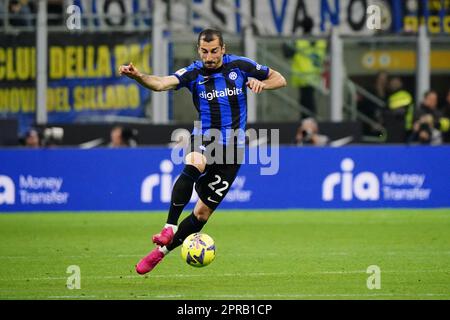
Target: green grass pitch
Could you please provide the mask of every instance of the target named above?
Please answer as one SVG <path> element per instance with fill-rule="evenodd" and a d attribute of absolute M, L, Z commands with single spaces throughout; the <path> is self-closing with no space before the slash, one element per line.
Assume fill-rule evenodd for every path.
<path fill-rule="evenodd" d="M 151 236 L 160 230 L 166 218 L 166 213 L 62 213 L 0 214 L 0 299 L 167 299 L 174 300 L 193 299 L 250 300 L 280 299 L 450 299 L 450 210 L 387 210 L 374 210 L 311 211 L 305 210 L 261 211 L 235 211 L 217 210 L 203 230 L 215 239 L 217 250 L 216 260 L 205 268 L 193 268 L 182 261 L 179 247 L 147 276 L 140 276 L 135 273 L 134 264 L 152 248 Z M 80 289 L 68 289 L 66 283 L 70 274 L 66 269 L 73 264 L 80 267 Z M 372 273 L 367 273 L 367 268 L 372 265 L 380 267 L 380 289 L 368 289 L 367 282 Z"/>

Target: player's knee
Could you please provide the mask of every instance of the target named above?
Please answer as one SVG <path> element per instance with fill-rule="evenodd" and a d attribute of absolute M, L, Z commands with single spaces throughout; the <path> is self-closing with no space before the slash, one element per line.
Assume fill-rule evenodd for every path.
<path fill-rule="evenodd" d="M 195 167 L 202 173 L 203 173 L 206 167 L 206 158 L 203 154 L 196 152 L 190 152 L 185 158 L 185 164 L 187 165 L 191 165 Z"/>
<path fill-rule="evenodd" d="M 196 217 L 199 220 L 197 221 L 203 222 L 207 222 L 209 218 L 210 214 L 206 213 L 198 213 L 197 212 Z"/>
<path fill-rule="evenodd" d="M 209 208 L 205 206 L 203 206 L 199 208 L 196 208 L 196 210 L 194 210 L 194 214 L 198 220 L 202 222 L 206 222 L 208 220 L 212 213 L 212 210 Z"/>

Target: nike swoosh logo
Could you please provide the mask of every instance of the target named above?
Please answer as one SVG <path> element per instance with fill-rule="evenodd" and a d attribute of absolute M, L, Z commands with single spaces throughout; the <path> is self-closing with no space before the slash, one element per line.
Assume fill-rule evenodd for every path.
<path fill-rule="evenodd" d="M 173 206 L 183 206 L 185 204 L 177 204 L 173 203 Z"/>
<path fill-rule="evenodd" d="M 219 202 L 211 199 L 211 197 L 208 197 L 207 200 L 208 200 L 215 203 L 219 203 Z"/>
<path fill-rule="evenodd" d="M 198 84 L 201 85 L 209 81 L 210 79 L 211 78 L 207 78 L 204 80 L 199 82 Z"/>

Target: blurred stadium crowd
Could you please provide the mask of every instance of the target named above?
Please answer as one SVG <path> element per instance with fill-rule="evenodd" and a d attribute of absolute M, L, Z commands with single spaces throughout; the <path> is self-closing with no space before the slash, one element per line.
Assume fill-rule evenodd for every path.
<path fill-rule="evenodd" d="M 196 119 L 195 110 L 185 93 L 170 94 L 166 121 L 159 123 L 153 118 L 152 94 L 130 85 L 116 74 L 114 68 L 133 59 L 150 66 L 145 71 L 153 72 L 150 50 L 160 50 L 151 43 L 156 34 L 153 14 L 157 4 L 164 8 L 165 34 L 169 34 L 168 72 L 173 72 L 196 58 L 194 42 L 196 32 L 204 26 L 222 28 L 229 41 L 229 52 L 246 55 L 247 28 L 243 28 L 247 2 L 252 17 L 250 26 L 257 50 L 254 60 L 274 67 L 287 76 L 289 87 L 281 93 L 265 93 L 256 98 L 257 114 L 252 123 L 288 123 L 293 127 L 289 144 L 326 146 L 348 137 L 341 144 L 375 144 L 396 143 L 438 145 L 450 142 L 450 2 L 441 0 L 415 1 L 383 0 L 339 1 L 342 13 L 334 11 L 333 1 L 294 0 L 290 1 L 266 1 L 242 1 L 242 8 L 231 7 L 232 1 L 154 1 L 134 0 L 102 1 L 46 0 L 49 41 L 49 91 L 47 99 L 48 122 L 36 123 L 36 68 L 35 35 L 40 30 L 37 26 L 38 0 L 0 0 L 0 125 L 0 145 L 11 146 L 42 147 L 70 145 L 75 139 L 67 139 L 66 125 L 77 125 L 81 131 L 84 124 L 103 124 L 86 142 L 91 146 L 132 146 L 156 144 L 151 137 L 140 135 L 139 126 L 175 125 L 192 123 Z M 330 40 L 330 24 L 338 25 L 343 40 L 343 116 L 337 121 L 332 116 L 330 94 L 332 46 Z M 427 89 L 418 93 L 418 63 L 417 32 L 421 22 L 425 23 L 430 44 Z M 371 4 L 381 9 L 381 27 L 376 30 L 366 30 L 367 8 Z M 66 21 L 75 17 L 66 9 L 72 5 L 80 7 L 82 30 L 68 30 Z M 342 134 L 350 125 L 360 133 L 353 137 Z M 4 138 L 7 130 L 15 130 L 17 139 Z M 268 14 L 274 22 L 264 26 L 260 23 Z M 355 4 L 362 6 L 363 19 L 359 20 Z M 114 105 L 125 96 L 133 96 L 120 105 Z M 323 123 L 333 123 L 333 130 L 327 130 Z"/>

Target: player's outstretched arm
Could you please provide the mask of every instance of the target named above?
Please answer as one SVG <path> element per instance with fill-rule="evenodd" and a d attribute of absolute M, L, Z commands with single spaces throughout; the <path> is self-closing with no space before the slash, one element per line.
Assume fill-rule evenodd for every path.
<path fill-rule="evenodd" d="M 287 82 L 286 80 L 279 72 L 272 69 L 269 69 L 269 73 L 267 78 L 266 80 L 260 81 L 256 79 L 250 79 L 247 83 L 247 85 L 253 92 L 258 93 L 262 92 L 264 90 L 271 90 L 276 89 L 287 86 Z"/>
<path fill-rule="evenodd" d="M 269 69 L 269 71 L 268 78 L 262 82 L 265 84 L 264 90 L 271 90 L 281 88 L 287 86 L 287 82 L 283 75 L 277 71 L 273 69 Z"/>
<path fill-rule="evenodd" d="M 128 65 L 123 65 L 119 67 L 119 74 L 124 75 L 136 81 L 143 86 L 154 91 L 164 91 L 176 88 L 179 83 L 178 77 L 172 76 L 166 76 L 162 77 L 151 75 L 147 75 L 142 73 L 131 63 Z"/>

